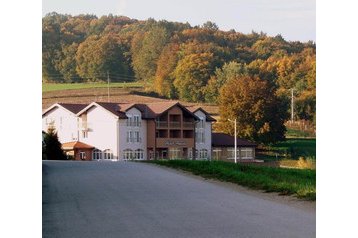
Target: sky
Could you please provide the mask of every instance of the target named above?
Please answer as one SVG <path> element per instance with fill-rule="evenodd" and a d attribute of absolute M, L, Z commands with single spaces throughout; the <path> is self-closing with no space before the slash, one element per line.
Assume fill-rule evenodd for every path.
<path fill-rule="evenodd" d="M 153 18 L 157 20 L 163 20 L 182 22 L 189 22 L 192 26 L 201 25 L 207 21 L 215 22 L 221 30 L 228 30 L 233 29 L 239 32 L 245 33 L 249 33 L 253 30 L 257 32 L 264 32 L 271 36 L 281 34 L 284 39 L 291 41 L 316 41 L 316 5 L 315 0 L 42 0 L 42 15 L 52 12 L 75 15 L 88 13 L 99 16 L 111 14 L 116 15 L 122 15 L 140 20 L 145 20 L 149 18 Z"/>

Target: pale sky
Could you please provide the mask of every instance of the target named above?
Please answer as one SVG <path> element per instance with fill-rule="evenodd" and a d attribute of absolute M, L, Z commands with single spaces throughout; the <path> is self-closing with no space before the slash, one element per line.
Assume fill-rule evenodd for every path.
<path fill-rule="evenodd" d="M 309 40 L 316 41 L 316 11 L 315 0 L 43 0 L 42 9 L 43 16 L 50 12 L 54 11 L 59 13 L 75 15 L 88 13 L 97 15 L 98 17 L 112 13 L 114 15 L 122 15 L 141 20 L 145 20 L 149 18 L 160 20 L 164 19 L 169 21 L 188 22 L 193 26 L 197 25 L 201 25 L 208 20 L 216 23 L 221 30 L 227 30 L 234 29 L 239 32 L 249 33 L 253 30 L 257 32 L 263 31 L 272 37 L 280 33 L 287 40 L 293 41 L 297 40 L 305 42 Z"/>

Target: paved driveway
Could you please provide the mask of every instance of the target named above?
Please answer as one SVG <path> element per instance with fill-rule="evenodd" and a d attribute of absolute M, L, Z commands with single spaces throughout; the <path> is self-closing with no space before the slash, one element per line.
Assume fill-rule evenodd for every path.
<path fill-rule="evenodd" d="M 146 237 L 154 238 L 197 237 L 226 237 L 246 237 L 289 238 L 300 237 L 304 238 L 315 237 L 315 213 L 243 193 L 238 191 L 153 165 L 141 163 L 123 162 L 93 162 L 43 161 L 43 237 L 88 237 L 131 237 L 135 238 Z"/>

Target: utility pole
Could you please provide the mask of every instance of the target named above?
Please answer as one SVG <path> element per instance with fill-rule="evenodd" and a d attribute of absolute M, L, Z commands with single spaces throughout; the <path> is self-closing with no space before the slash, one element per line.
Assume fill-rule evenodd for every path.
<path fill-rule="evenodd" d="M 108 71 L 107 70 L 107 74 L 108 88 L 107 92 L 108 94 L 108 98 L 107 100 L 109 103 L 110 99 L 109 88 L 110 80 Z"/>
<path fill-rule="evenodd" d="M 293 123 L 294 119 L 294 102 L 293 87 L 291 90 L 291 123 Z"/>
<path fill-rule="evenodd" d="M 231 122 L 234 122 L 234 159 L 236 164 L 237 162 L 237 124 L 236 119 L 237 121 L 236 117 L 234 121 L 229 119 L 227 119 Z"/>

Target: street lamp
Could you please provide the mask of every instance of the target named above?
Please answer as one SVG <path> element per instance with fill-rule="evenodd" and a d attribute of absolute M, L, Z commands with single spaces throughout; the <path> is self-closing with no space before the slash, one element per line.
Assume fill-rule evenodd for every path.
<path fill-rule="evenodd" d="M 236 126 L 237 128 L 236 117 L 235 120 L 231 120 L 229 119 L 227 120 L 234 123 L 234 155 L 235 163 L 237 163 L 237 131 Z"/>

